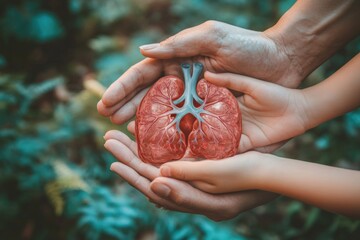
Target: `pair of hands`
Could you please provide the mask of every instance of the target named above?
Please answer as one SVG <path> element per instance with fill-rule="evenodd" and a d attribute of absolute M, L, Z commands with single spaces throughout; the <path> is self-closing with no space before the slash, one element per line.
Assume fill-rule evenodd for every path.
<path fill-rule="evenodd" d="M 296 67 L 286 54 L 285 46 L 279 46 L 277 40 L 269 38 L 266 33 L 255 32 L 212 21 L 210 21 L 196 27 L 183 31 L 159 44 L 148 45 L 141 48 L 142 54 L 149 57 L 132 67 L 110 86 L 98 104 L 98 109 L 101 114 L 109 117 L 114 123 L 121 124 L 130 119 L 135 113 L 137 107 L 151 84 L 163 75 L 182 75 L 178 71 L 179 62 L 201 62 L 209 72 L 205 72 L 205 78 L 212 83 L 229 88 L 245 94 L 237 98 L 243 115 L 243 134 L 240 141 L 239 152 L 243 152 L 253 149 L 268 152 L 272 151 L 281 145 L 284 140 L 299 134 L 305 130 L 305 116 L 303 107 L 294 107 L 293 101 L 304 101 L 300 91 L 285 88 L 278 85 L 247 77 L 222 72 L 231 72 L 261 78 L 290 87 L 296 87 L 301 80 Z M 205 215 L 214 220 L 223 220 L 231 218 L 241 212 L 263 204 L 275 198 L 277 194 L 253 190 L 234 193 L 213 194 L 202 191 L 214 192 L 201 185 L 161 176 L 160 170 L 153 166 L 141 162 L 137 156 L 136 144 L 120 132 L 111 131 L 105 135 L 105 146 L 120 162 L 114 163 L 111 169 L 143 193 L 153 202 L 168 209 Z M 244 160 L 246 165 L 246 154 L 223 160 L 227 162 Z M 293 132 L 282 132 L 284 124 Z M 134 131 L 134 123 L 129 123 L 129 130 Z M 198 163 L 185 162 L 181 161 L 177 164 L 192 164 Z M 213 179 L 218 178 L 213 171 Z M 206 179 L 201 180 L 207 185 Z M 194 174 L 200 176 L 195 170 Z M 209 36 L 205 40 L 203 36 Z M 208 161 L 207 167 L 211 165 Z"/>
<path fill-rule="evenodd" d="M 106 141 L 104 146 L 108 150 L 120 161 L 111 164 L 111 170 L 115 172 L 130 184 L 141 192 L 153 203 L 158 206 L 171 210 L 189 213 L 204 215 L 213 220 L 220 221 L 230 219 L 236 216 L 241 212 L 248 210 L 268 202 L 277 197 L 277 194 L 263 191 L 253 190 L 222 194 L 211 194 L 194 187 L 189 182 L 161 176 L 160 169 L 154 166 L 145 163 L 140 160 L 137 155 L 137 147 L 136 143 L 123 133 L 118 131 L 110 130 L 104 137 Z"/>

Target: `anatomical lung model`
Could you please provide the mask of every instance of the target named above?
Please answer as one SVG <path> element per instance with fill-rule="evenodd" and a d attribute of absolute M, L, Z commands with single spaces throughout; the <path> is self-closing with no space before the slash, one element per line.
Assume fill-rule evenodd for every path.
<path fill-rule="evenodd" d="M 230 91 L 225 88 L 216 86 L 202 79 L 198 83 L 198 79 L 201 74 L 203 67 L 201 63 L 194 63 L 191 71 L 191 65 L 187 64 L 181 64 L 184 77 L 184 82 L 179 78 L 175 76 L 166 76 L 161 78 L 152 86 L 143 99 L 136 113 L 136 138 L 138 145 L 138 150 L 139 156 L 144 162 L 148 162 L 154 164 L 160 164 L 169 161 L 180 159 L 189 155 L 209 159 L 219 159 L 231 156 L 236 154 L 239 144 L 241 133 L 241 113 L 237 101 Z"/>

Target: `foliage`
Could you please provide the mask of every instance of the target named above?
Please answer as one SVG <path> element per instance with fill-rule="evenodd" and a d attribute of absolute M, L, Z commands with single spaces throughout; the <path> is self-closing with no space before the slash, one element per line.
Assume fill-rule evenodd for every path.
<path fill-rule="evenodd" d="M 243 27 L 261 30 L 275 23 L 281 14 L 293 4 L 292 0 L 253 1 L 247 0 L 200 1 L 180 0 L 134 0 L 78 0 L 56 1 L 34 0 L 2 0 L 0 4 L 0 160 L 0 239 L 215 239 L 243 239 L 240 235 L 257 239 L 357 239 L 360 235 L 359 222 L 325 212 L 313 207 L 285 198 L 280 198 L 272 203 L 242 214 L 232 222 L 217 223 L 200 216 L 168 212 L 154 208 L 145 198 L 109 171 L 110 164 L 116 160 L 104 150 L 102 136 L 106 130 L 116 128 L 126 133 L 125 126 L 115 126 L 97 114 L 96 104 L 103 90 L 129 67 L 141 59 L 138 49 L 138 45 L 159 41 L 184 28 L 199 24 L 209 19 L 215 19 Z M 338 166 L 360 169 L 360 109 L 322 125 L 291 141 L 277 154 Z M 360 50 L 359 40 L 355 40 L 310 76 L 304 86 L 316 83 L 336 70 Z"/>

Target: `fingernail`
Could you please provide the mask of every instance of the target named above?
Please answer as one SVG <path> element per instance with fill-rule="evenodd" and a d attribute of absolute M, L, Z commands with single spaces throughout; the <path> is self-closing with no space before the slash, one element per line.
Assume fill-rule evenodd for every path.
<path fill-rule="evenodd" d="M 143 45 L 139 47 L 141 50 L 149 50 L 159 47 L 160 45 L 159 43 L 155 43 L 153 44 L 149 44 Z"/>
<path fill-rule="evenodd" d="M 113 162 L 110 166 L 110 170 L 114 172 L 121 172 L 123 170 L 121 164 L 118 162 Z"/>
<path fill-rule="evenodd" d="M 168 197 L 170 193 L 171 189 L 167 186 L 163 184 L 159 183 L 153 183 L 151 187 L 152 190 L 158 195 L 164 198 Z"/>
<path fill-rule="evenodd" d="M 113 171 L 114 171 L 114 164 L 113 162 L 110 166 L 110 170 Z"/>
<path fill-rule="evenodd" d="M 171 176 L 170 169 L 168 166 L 162 166 L 160 169 L 160 174 L 165 177 L 169 177 Z"/>

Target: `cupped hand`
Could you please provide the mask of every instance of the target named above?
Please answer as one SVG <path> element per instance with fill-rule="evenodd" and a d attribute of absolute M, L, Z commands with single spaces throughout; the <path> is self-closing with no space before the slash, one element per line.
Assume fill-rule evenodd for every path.
<path fill-rule="evenodd" d="M 301 90 L 287 88 L 276 84 L 244 76 L 227 73 L 216 74 L 209 72 L 205 72 L 205 79 L 213 84 L 231 89 L 243 93 L 243 95 L 237 98 L 242 114 L 242 134 L 239 147 L 239 152 L 244 152 L 254 149 L 263 152 L 270 152 L 274 150 L 283 142 L 289 139 L 305 132 L 308 128 L 309 121 L 307 115 L 307 102 L 305 97 Z"/>
<path fill-rule="evenodd" d="M 288 88 L 272 83 L 240 75 L 227 73 L 221 73 L 217 74 L 207 71 L 204 76 L 206 80 L 218 86 L 226 87 L 244 94 L 237 98 L 242 115 L 242 134 L 240 140 L 238 152 L 241 153 L 251 150 L 256 150 L 262 152 L 272 152 L 281 146 L 288 140 L 303 133 L 310 128 L 309 125 L 310 121 L 306 109 L 308 109 L 306 97 L 301 90 Z M 128 126 L 129 131 L 135 133 L 135 122 L 130 122 Z"/>
<path fill-rule="evenodd" d="M 286 49 L 275 38 L 276 34 L 271 34 L 271 36 L 265 32 L 259 32 L 248 30 L 223 23 L 214 21 L 208 21 L 195 27 L 184 30 L 160 43 L 147 45 L 141 47 L 141 52 L 144 56 L 149 57 L 138 63 L 130 68 L 108 88 L 101 99 L 98 104 L 98 110 L 102 115 L 110 117 L 114 123 L 121 124 L 130 119 L 136 113 L 136 108 L 147 91 L 147 87 L 164 75 L 174 75 L 181 76 L 179 64 L 185 62 L 201 62 L 206 70 L 218 73 L 227 72 L 241 74 L 267 80 L 273 82 L 290 87 L 296 87 L 302 80 L 298 73 L 299 72 L 289 59 L 286 53 Z"/>
<path fill-rule="evenodd" d="M 105 148 L 111 152 L 119 161 L 111 164 L 111 170 L 115 172 L 130 184 L 141 192 L 152 202 L 167 209 L 177 211 L 203 215 L 213 220 L 218 221 L 227 220 L 233 218 L 242 212 L 264 204 L 274 199 L 277 195 L 269 192 L 253 190 L 234 193 L 222 194 L 210 194 L 202 191 L 185 182 L 170 178 L 161 177 L 159 169 L 154 166 L 142 162 L 137 155 L 137 147 L 135 142 L 134 142 L 122 132 L 111 130 L 105 136 Z"/>
<path fill-rule="evenodd" d="M 248 152 L 219 160 L 186 161 L 181 161 L 167 162 L 160 167 L 160 176 L 172 178 L 187 182 L 193 186 L 203 191 L 210 193 L 228 193 L 249 190 L 259 189 L 261 178 L 261 170 L 263 165 L 267 164 L 266 159 L 273 155 L 265 154 L 253 151 Z"/>

